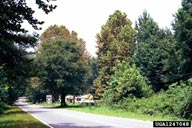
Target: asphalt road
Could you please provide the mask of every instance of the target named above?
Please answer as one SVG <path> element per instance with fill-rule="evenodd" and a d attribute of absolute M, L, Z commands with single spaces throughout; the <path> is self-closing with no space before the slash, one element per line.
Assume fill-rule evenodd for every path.
<path fill-rule="evenodd" d="M 27 103 L 26 103 L 24 98 L 20 98 L 17 102 L 16 104 L 25 111 L 29 113 L 41 121 L 46 124 L 51 128 L 153 128 L 152 123 L 152 122 L 136 120 L 134 119 L 121 118 L 117 117 L 104 116 L 92 114 L 85 113 L 72 111 L 67 110 L 63 109 L 56 109 L 43 107 L 36 105 L 31 105 Z"/>

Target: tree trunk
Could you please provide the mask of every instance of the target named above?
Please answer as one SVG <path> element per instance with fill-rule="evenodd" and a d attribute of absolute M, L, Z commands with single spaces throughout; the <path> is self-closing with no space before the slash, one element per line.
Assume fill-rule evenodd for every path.
<path fill-rule="evenodd" d="M 61 107 L 66 107 L 67 106 L 65 100 L 66 94 L 62 93 L 61 96 Z"/>

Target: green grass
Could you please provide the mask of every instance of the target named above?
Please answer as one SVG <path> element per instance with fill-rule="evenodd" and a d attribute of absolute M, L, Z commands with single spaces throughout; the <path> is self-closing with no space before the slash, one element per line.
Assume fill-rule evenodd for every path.
<path fill-rule="evenodd" d="M 75 111 L 89 113 L 102 115 L 111 116 L 127 118 L 137 119 L 141 120 L 152 121 L 169 121 L 182 120 L 184 120 L 176 117 L 168 116 L 163 116 L 157 115 L 153 116 L 149 115 L 136 113 L 124 110 L 118 109 L 113 109 L 109 107 L 97 106 L 81 106 L 78 104 L 69 104 L 69 106 L 63 109 L 65 109 Z M 59 108 L 60 104 L 58 103 L 49 104 L 45 103 L 41 103 L 43 104 L 38 104 L 40 105 L 50 107 Z"/>
<path fill-rule="evenodd" d="M 43 124 L 39 121 L 33 117 L 29 114 L 21 110 L 19 107 L 15 106 L 6 106 L 6 108 L 3 114 L 1 115 L 0 116 L 0 128 L 47 128 L 49 127 Z"/>
<path fill-rule="evenodd" d="M 70 110 L 76 111 L 90 113 L 103 115 L 110 116 L 121 117 L 126 118 L 130 118 L 142 120 L 151 121 L 160 121 L 165 120 L 163 121 L 170 120 L 182 120 L 180 119 L 175 117 L 165 116 L 167 117 L 158 116 L 154 116 L 142 114 L 140 114 L 132 112 L 119 109 L 120 110 L 116 109 L 109 108 L 107 107 L 90 106 L 88 107 L 69 107 L 65 109 Z"/>

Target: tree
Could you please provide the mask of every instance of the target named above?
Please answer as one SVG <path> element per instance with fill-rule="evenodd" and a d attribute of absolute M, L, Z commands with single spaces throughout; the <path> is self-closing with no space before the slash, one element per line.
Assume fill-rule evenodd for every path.
<path fill-rule="evenodd" d="M 134 36 L 135 31 L 134 30 L 131 26 L 132 22 L 128 19 L 126 14 L 121 12 L 121 11 L 116 10 L 112 15 L 110 15 L 105 25 L 102 26 L 101 31 L 96 37 L 97 39 L 97 43 L 98 53 L 97 51 L 98 59 L 98 64 L 97 62 L 99 72 L 97 78 L 94 82 L 94 88 L 96 89 L 96 93 L 100 98 L 102 94 L 103 94 L 107 87 L 107 82 L 110 78 L 110 76 L 114 73 L 113 68 L 117 63 L 117 62 L 122 61 L 124 60 L 129 62 L 131 57 L 133 48 Z"/>
<path fill-rule="evenodd" d="M 191 57 L 192 53 L 192 1 L 188 0 L 182 0 L 182 8 L 179 9 L 175 16 L 175 20 L 173 24 L 172 24 L 174 32 L 175 32 L 175 36 L 178 42 L 177 46 L 178 50 L 181 54 L 181 58 L 182 60 L 180 61 L 179 74 L 181 74 L 182 79 L 184 79 L 186 80 L 192 76 L 192 55 Z"/>
<path fill-rule="evenodd" d="M 43 24 L 43 22 L 42 21 L 38 21 L 37 19 L 33 17 L 34 12 L 31 8 L 27 6 L 27 4 L 25 0 L 13 0 L 11 1 L 3 0 L 0 2 L 1 10 L 0 8 L 0 13 L 2 14 L 0 18 L 0 39 L 5 41 L 9 41 L 13 43 L 13 42 L 22 46 L 26 48 L 27 47 L 31 45 L 34 46 L 35 42 L 34 40 L 34 36 L 27 35 L 23 35 L 28 31 L 23 28 L 22 29 L 22 24 L 24 21 L 25 20 L 35 29 L 41 29 L 37 26 Z M 39 7 L 40 8 L 44 10 L 46 14 L 50 12 L 54 9 L 56 8 L 56 6 L 50 5 L 49 5 L 41 0 L 36 0 L 36 3 Z"/>
<path fill-rule="evenodd" d="M 61 94 L 61 106 L 66 106 L 65 100 L 65 96 L 68 94 L 73 94 L 77 93 L 78 89 L 83 85 L 84 79 L 85 76 L 87 71 L 87 67 L 84 61 L 81 60 L 82 52 L 80 48 L 78 47 L 77 43 L 70 39 L 63 37 L 56 37 L 58 38 L 50 39 L 46 40 L 46 41 L 41 43 L 41 49 L 38 53 L 36 57 L 36 63 L 41 71 L 42 74 L 45 74 L 38 78 L 40 78 L 42 82 L 52 95 L 59 94 Z"/>
<path fill-rule="evenodd" d="M 169 84 L 177 80 L 177 75 L 178 61 L 176 49 L 176 42 L 170 30 L 166 29 L 160 29 L 157 23 L 151 18 L 149 14 L 145 11 L 142 16 L 138 19 L 138 22 L 136 22 L 136 28 L 137 32 L 136 37 L 136 45 L 133 57 L 132 58 L 132 62 L 136 64 L 141 70 L 142 75 L 146 76 L 149 80 L 151 83 L 152 87 L 155 92 L 159 91 L 161 89 L 167 89 Z"/>
<path fill-rule="evenodd" d="M 30 82 L 30 86 L 26 89 L 26 93 L 25 94 L 28 98 L 29 101 L 33 103 L 37 103 L 46 102 L 46 95 L 47 95 L 49 94 L 47 89 L 45 89 L 45 88 L 42 83 L 41 83 L 39 78 L 37 77 L 31 77 Z"/>
<path fill-rule="evenodd" d="M 27 48 L 32 47 L 36 45 L 38 35 L 37 34 L 31 35 L 27 34 L 27 30 L 23 28 L 22 29 L 22 24 L 24 21 L 28 21 L 28 23 L 36 30 L 41 29 L 37 26 L 43 24 L 43 22 L 38 20 L 33 16 L 34 12 L 30 7 L 28 7 L 25 0 L 1 0 L 0 3 L 0 37 L 0 66 L 5 74 L 4 78 L 7 86 L 8 86 L 8 92 L 7 97 L 10 97 L 5 101 L 11 104 L 16 100 L 18 96 L 22 94 L 25 87 L 28 82 L 28 77 L 31 70 L 30 66 L 31 64 L 31 58 L 28 57 L 28 53 L 29 54 L 26 50 Z M 56 8 L 57 7 L 52 5 L 47 2 L 49 1 L 45 2 L 41 0 L 36 0 L 36 4 L 38 5 L 40 9 L 44 10 L 46 14 L 52 11 L 52 10 Z"/>
<path fill-rule="evenodd" d="M 41 42 L 43 42 L 47 40 L 48 39 L 56 38 L 59 37 L 63 37 L 68 38 L 72 40 L 77 43 L 78 46 L 80 47 L 83 54 L 82 53 L 81 59 L 87 62 L 87 64 L 90 58 L 90 55 L 86 49 L 86 45 L 85 41 L 81 38 L 78 38 L 78 34 L 74 31 L 70 32 L 65 26 L 61 25 L 61 26 L 56 25 L 52 25 L 46 29 L 43 33 L 40 38 L 41 40 Z"/>
<path fill-rule="evenodd" d="M 86 90 L 86 93 L 90 93 L 94 95 L 95 97 L 95 92 L 93 87 L 93 83 L 96 78 L 97 78 L 98 74 L 97 62 L 97 58 L 95 57 L 91 57 L 88 63 L 89 69 L 89 70 L 88 74 L 85 79 L 86 79 L 86 85 L 85 83 L 86 86 L 84 87 L 88 88 L 84 90 Z"/>

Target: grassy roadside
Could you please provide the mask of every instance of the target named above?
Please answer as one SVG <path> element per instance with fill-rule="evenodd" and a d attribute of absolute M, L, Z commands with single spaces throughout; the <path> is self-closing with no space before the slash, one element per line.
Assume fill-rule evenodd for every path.
<path fill-rule="evenodd" d="M 125 118 L 129 118 L 141 120 L 150 121 L 171 121 L 180 120 L 180 121 L 184 119 L 180 119 L 176 117 L 166 116 L 155 115 L 155 116 L 148 115 L 136 113 L 128 111 L 122 110 L 113 109 L 108 107 L 98 106 L 84 106 L 69 104 L 69 107 L 63 109 L 65 109 L 74 111 L 90 113 L 95 114 L 110 116 L 121 117 Z M 55 103 L 51 104 L 41 103 L 43 104 L 38 104 L 40 105 L 48 107 L 59 107 L 60 104 L 59 103 Z"/>
<path fill-rule="evenodd" d="M 6 106 L 6 109 L 2 115 L 0 115 L 0 128 L 47 128 L 49 127 L 43 124 L 39 121 L 27 113 L 21 110 L 19 107 L 15 106 Z"/>
<path fill-rule="evenodd" d="M 175 117 L 171 117 L 167 116 L 168 117 L 157 116 L 153 116 L 142 114 L 140 114 L 136 113 L 123 110 L 118 110 L 105 107 L 93 107 L 89 106 L 91 107 L 81 107 L 73 108 L 75 107 L 71 108 L 66 108 L 67 110 L 71 110 L 76 111 L 90 113 L 103 115 L 110 116 L 121 117 L 125 118 L 129 118 L 141 120 L 150 121 L 160 121 L 164 120 L 162 121 L 171 120 L 182 120 Z"/>

